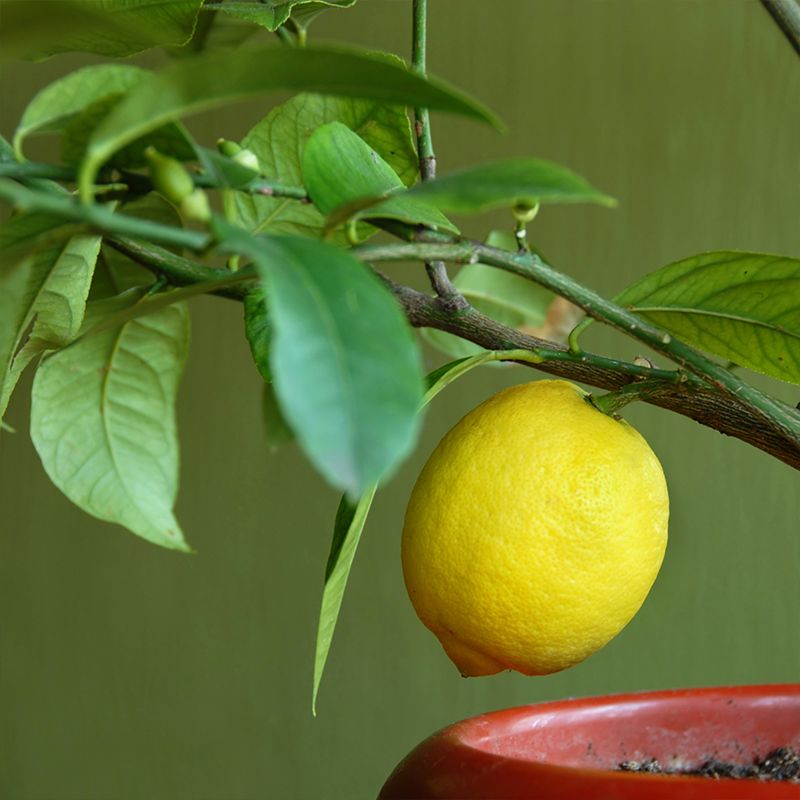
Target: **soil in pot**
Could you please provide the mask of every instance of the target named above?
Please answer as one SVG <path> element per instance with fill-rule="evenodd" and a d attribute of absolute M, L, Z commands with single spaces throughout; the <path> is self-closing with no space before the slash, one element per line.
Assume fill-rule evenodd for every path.
<path fill-rule="evenodd" d="M 689 768 L 663 767 L 657 759 L 651 758 L 640 761 L 626 761 L 619 764 L 619 771 L 671 775 L 686 775 L 713 778 L 754 779 L 768 781 L 783 781 L 800 783 L 800 753 L 792 747 L 780 747 L 772 750 L 763 757 L 757 757 L 748 763 L 728 761 L 712 758 L 708 759 L 697 767 Z"/>

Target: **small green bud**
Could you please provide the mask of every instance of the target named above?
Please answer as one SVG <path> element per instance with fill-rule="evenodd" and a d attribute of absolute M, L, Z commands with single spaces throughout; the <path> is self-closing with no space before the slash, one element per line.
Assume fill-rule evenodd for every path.
<path fill-rule="evenodd" d="M 194 191 L 194 183 L 190 174 L 180 162 L 170 157 L 165 156 L 157 151 L 154 147 L 150 146 L 146 149 L 144 154 L 148 163 L 150 175 L 154 188 L 172 203 L 179 204 Z"/>
<path fill-rule="evenodd" d="M 188 219 L 203 222 L 210 221 L 211 213 L 207 195 L 203 190 L 198 188 L 190 194 L 183 198 L 179 205 L 182 215 Z"/>
<path fill-rule="evenodd" d="M 539 203 L 537 202 L 532 205 L 522 202 L 518 202 L 513 207 L 512 212 L 516 221 L 525 224 L 530 222 L 537 216 L 539 209 Z"/>
<path fill-rule="evenodd" d="M 230 158 L 234 158 L 243 148 L 236 142 L 222 138 L 217 139 L 217 147 L 220 153 Z"/>

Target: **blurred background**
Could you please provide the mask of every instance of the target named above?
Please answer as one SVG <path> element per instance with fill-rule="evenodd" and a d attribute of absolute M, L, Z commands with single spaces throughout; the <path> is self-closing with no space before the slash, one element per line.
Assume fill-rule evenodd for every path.
<path fill-rule="evenodd" d="M 413 612 L 403 587 L 398 550 L 404 507 L 417 472 L 437 441 L 464 413 L 500 387 L 541 376 L 522 368 L 483 369 L 446 390 L 430 408 L 420 446 L 375 502 L 354 567 L 314 719 L 311 713 L 312 659 L 321 586 L 337 499 L 293 446 L 269 455 L 261 426 L 260 383 L 242 334 L 241 308 L 223 299 L 193 300 L 194 344 L 179 399 L 182 475 L 178 514 L 196 556 L 170 553 L 84 515 L 49 485 L 26 434 L 30 379 L 20 386 L 7 419 L 19 431 L 0 443 L 0 797 L 16 800 L 231 800 L 373 797 L 399 758 L 434 730 L 468 715 L 541 700 L 652 688 L 800 680 L 800 497 L 797 472 L 760 452 L 664 411 L 637 405 L 625 414 L 649 440 L 665 467 L 672 499 L 671 539 L 662 573 L 641 612 L 607 648 L 566 673 L 534 679 L 512 674 L 463 680 Z M 530 154 L 566 164 L 621 201 L 618 209 L 547 207 L 531 227 L 531 237 L 555 265 L 610 296 L 647 271 L 702 250 L 740 248 L 800 256 L 797 216 L 800 185 L 800 62 L 757 0 L 503 0 L 433 0 L 428 55 L 431 71 L 485 100 L 509 125 L 506 136 L 457 118 L 433 117 L 440 171 L 491 158 Z M 311 29 L 312 40 L 338 40 L 409 55 L 411 3 L 407 0 L 362 0 L 354 9 L 324 14 Z M 69 56 L 0 73 L 0 130 L 8 139 L 29 97 L 53 78 L 94 59 Z M 203 141 L 241 137 L 270 107 L 252 104 L 202 116 L 192 127 Z M 594 325 L 584 344 L 632 359 L 641 348 Z M 475 237 L 510 222 L 503 213 L 463 221 Z M 800 389 L 760 380 L 758 384 L 795 403 Z M 396 276 L 422 287 L 418 268 L 400 265 Z M 52 155 L 52 144 L 43 139 L 33 155 Z M 164 56 L 148 54 L 139 63 L 159 64 Z M 443 359 L 426 350 L 431 367 Z"/>

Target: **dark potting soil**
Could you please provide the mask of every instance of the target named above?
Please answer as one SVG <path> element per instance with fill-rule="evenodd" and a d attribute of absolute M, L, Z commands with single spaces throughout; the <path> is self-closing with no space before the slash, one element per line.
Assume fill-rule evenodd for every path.
<path fill-rule="evenodd" d="M 711 778 L 755 779 L 769 781 L 783 781 L 800 783 L 800 753 L 791 747 L 778 747 L 762 758 L 756 758 L 750 763 L 738 763 L 723 761 L 713 758 L 707 760 L 697 767 L 691 769 L 664 767 L 655 759 L 648 759 L 641 761 L 626 761 L 619 764 L 618 769 L 622 771 L 664 774 L 701 776 Z"/>

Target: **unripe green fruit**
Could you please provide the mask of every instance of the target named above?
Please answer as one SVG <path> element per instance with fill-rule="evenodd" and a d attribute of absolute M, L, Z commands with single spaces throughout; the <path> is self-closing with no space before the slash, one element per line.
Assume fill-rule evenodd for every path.
<path fill-rule="evenodd" d="M 201 189 L 195 189 L 192 193 L 183 198 L 179 205 L 182 215 L 188 219 L 204 222 L 210 220 L 211 215 L 209 203 L 206 193 Z"/>
<path fill-rule="evenodd" d="M 193 193 L 195 189 L 192 177 L 181 163 L 175 159 L 163 155 L 151 146 L 146 149 L 144 154 L 148 163 L 151 178 L 154 188 L 171 202 L 177 205 L 181 204 L 184 199 Z"/>

